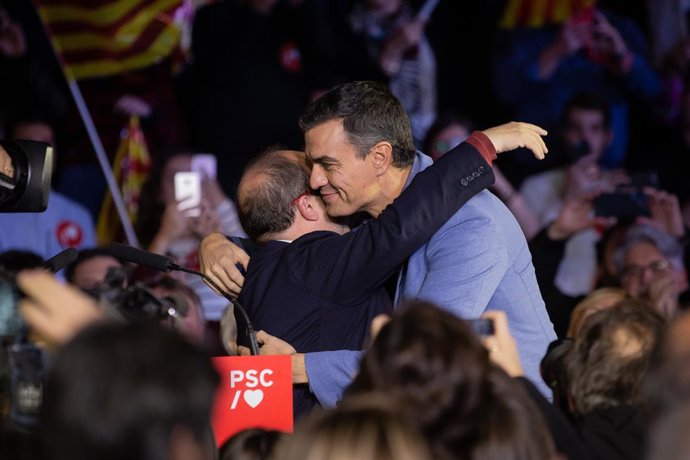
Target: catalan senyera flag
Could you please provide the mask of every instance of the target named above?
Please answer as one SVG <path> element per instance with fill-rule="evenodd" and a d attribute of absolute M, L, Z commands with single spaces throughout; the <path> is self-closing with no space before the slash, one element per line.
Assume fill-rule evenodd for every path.
<path fill-rule="evenodd" d="M 561 24 L 575 13 L 586 8 L 594 6 L 596 0 L 509 0 L 506 6 L 502 17 L 499 23 L 499 27 L 506 29 L 512 29 L 520 27 L 531 27 L 535 28 L 547 25 Z"/>
<path fill-rule="evenodd" d="M 138 209 L 138 202 L 141 188 L 148 177 L 151 167 L 151 161 L 146 143 L 138 117 L 132 116 L 122 138 L 120 145 L 113 163 L 113 174 L 120 187 L 124 203 L 132 223 L 134 223 Z M 99 243 L 105 245 L 112 241 L 119 240 L 122 232 L 122 227 L 109 191 L 105 196 L 99 215 L 96 231 Z"/>
<path fill-rule="evenodd" d="M 39 13 L 57 52 L 62 58 L 68 80 L 107 76 L 152 65 L 173 52 L 180 42 L 181 30 L 175 19 L 176 14 L 183 4 L 183 0 L 35 0 Z"/>

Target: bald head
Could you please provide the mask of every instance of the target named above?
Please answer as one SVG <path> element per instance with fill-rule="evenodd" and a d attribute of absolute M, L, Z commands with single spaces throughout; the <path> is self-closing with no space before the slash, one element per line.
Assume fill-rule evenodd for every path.
<path fill-rule="evenodd" d="M 296 208 L 292 204 L 293 200 L 309 190 L 309 171 L 304 153 L 287 150 L 277 150 L 263 153 L 248 166 L 240 182 L 237 193 L 237 201 L 240 218 L 243 227 L 249 236 L 255 241 L 263 241 L 270 238 L 270 236 L 283 231 L 290 227 L 294 221 Z"/>
<path fill-rule="evenodd" d="M 276 171 L 287 166 L 288 162 L 294 163 L 303 167 L 307 174 L 309 173 L 306 163 L 306 157 L 304 153 L 291 150 L 276 150 L 264 152 L 251 162 L 249 164 L 245 170 L 238 187 L 237 196 L 238 203 L 241 207 L 246 204 L 252 195 L 261 191 L 266 186 L 265 182 L 275 175 Z M 301 181 L 296 177 L 293 185 L 302 187 Z"/>

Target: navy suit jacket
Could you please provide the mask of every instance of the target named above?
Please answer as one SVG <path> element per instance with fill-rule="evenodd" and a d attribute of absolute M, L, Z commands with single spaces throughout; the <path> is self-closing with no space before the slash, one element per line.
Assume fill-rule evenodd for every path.
<path fill-rule="evenodd" d="M 272 241 L 261 247 L 252 255 L 239 301 L 245 308 L 256 330 L 263 330 L 288 342 L 302 353 L 332 350 L 360 350 L 372 316 L 392 310 L 392 303 L 383 284 L 411 254 L 421 246 L 468 200 L 493 182 L 493 171 L 476 149 L 467 141 L 444 156 L 436 164 L 416 175 L 411 185 L 376 219 L 369 220 L 355 230 L 344 235 L 323 231 L 309 233 L 292 242 Z M 295 387 L 294 402 L 296 418 L 316 404 L 316 400 L 306 387 Z M 242 319 L 238 317 L 238 330 L 242 330 Z"/>

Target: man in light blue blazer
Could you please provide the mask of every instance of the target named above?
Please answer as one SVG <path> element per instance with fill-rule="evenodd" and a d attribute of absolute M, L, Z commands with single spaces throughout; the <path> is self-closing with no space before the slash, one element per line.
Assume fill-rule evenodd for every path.
<path fill-rule="evenodd" d="M 539 363 L 551 341 L 557 339 L 540 294 L 525 237 L 510 211 L 491 192 L 483 191 L 469 201 L 423 246 L 418 249 L 401 269 L 396 297 L 397 303 L 417 298 L 431 301 L 463 318 L 478 318 L 487 308 L 506 312 L 527 376 L 547 395 L 548 389 L 539 376 Z M 376 217 L 399 195 L 417 173 L 431 164 L 430 158 L 414 149 L 408 120 L 399 103 L 383 85 L 371 82 L 355 82 L 336 87 L 309 106 L 299 121 L 305 132 L 306 153 L 312 164 L 310 187 L 319 191 L 329 215 L 345 217 L 362 211 Z M 294 374 L 299 374 L 303 363 L 311 390 L 323 406 L 335 405 L 357 370 L 361 353 L 343 350 L 293 356 Z M 392 149 L 394 167 L 383 171 L 377 162 L 380 149 Z M 460 181 L 472 182 L 476 177 L 467 176 Z"/>

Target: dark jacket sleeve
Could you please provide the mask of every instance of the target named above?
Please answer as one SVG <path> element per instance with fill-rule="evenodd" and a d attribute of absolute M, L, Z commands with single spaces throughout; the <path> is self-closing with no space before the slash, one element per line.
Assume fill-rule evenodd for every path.
<path fill-rule="evenodd" d="M 547 401 L 538 389 L 526 378 L 516 378 L 515 380 L 521 384 L 526 391 L 528 395 L 536 405 L 543 416 L 548 428 L 552 435 L 557 450 L 564 455 L 570 460 L 584 460 L 588 458 L 587 453 L 583 444 L 574 427 L 560 410 Z"/>
<path fill-rule="evenodd" d="M 372 219 L 355 230 L 336 238 L 314 238 L 314 233 L 306 235 L 292 243 L 290 264 L 294 277 L 314 293 L 324 298 L 335 299 L 340 303 L 357 303 L 370 295 L 372 291 L 381 287 L 387 278 L 417 249 L 422 245 L 466 202 L 476 194 L 493 183 L 494 178 L 493 171 L 477 149 L 469 142 L 465 142 L 445 155 L 434 164 L 415 176 L 413 181 L 393 203 L 387 207 L 377 219 Z"/>

